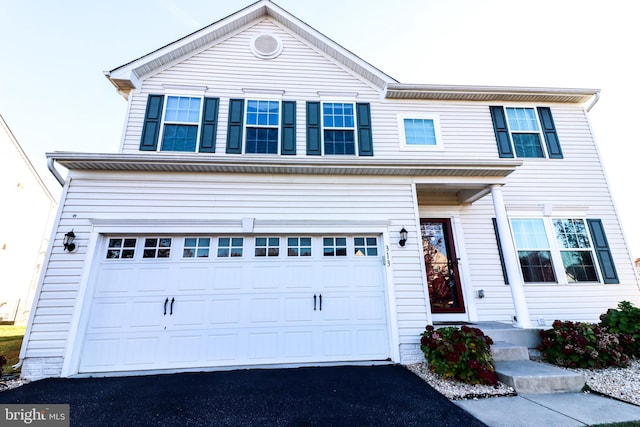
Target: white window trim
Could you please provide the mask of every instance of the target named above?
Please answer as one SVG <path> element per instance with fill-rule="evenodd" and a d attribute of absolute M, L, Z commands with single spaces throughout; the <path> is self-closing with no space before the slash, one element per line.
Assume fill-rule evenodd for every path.
<path fill-rule="evenodd" d="M 161 123 L 158 137 L 157 152 L 162 153 L 199 153 L 199 145 L 202 123 L 202 119 L 204 107 L 204 96 L 202 91 L 176 91 L 172 89 L 167 89 L 165 90 Z M 193 125 L 197 126 L 196 142 L 195 151 L 178 151 L 164 150 L 162 149 L 164 136 L 165 124 L 176 124 Z M 166 121 L 166 111 L 168 104 L 168 97 L 179 97 L 200 98 L 200 109 L 197 123 L 185 122 L 178 122 Z"/>
<path fill-rule="evenodd" d="M 257 95 L 254 91 L 254 94 L 246 97 L 244 104 L 244 109 L 242 141 L 242 154 L 261 156 L 279 156 L 281 152 L 282 124 L 282 96 L 276 96 L 261 94 Z M 255 128 L 271 128 L 269 129 L 277 128 L 278 132 L 277 143 L 277 149 L 276 153 L 248 153 L 246 150 L 246 132 L 248 127 Z M 278 103 L 278 126 L 266 125 L 262 126 L 256 125 L 248 125 L 248 111 L 249 101 L 269 101 Z"/>
<path fill-rule="evenodd" d="M 327 156 L 333 158 L 339 157 L 348 158 L 356 157 L 360 155 L 359 151 L 358 134 L 358 125 L 356 105 L 356 94 L 348 94 L 325 94 L 320 100 L 320 112 L 321 146 L 322 157 Z M 354 154 L 325 154 L 325 142 L 324 133 L 325 129 L 324 122 L 324 103 L 330 103 L 351 104 L 353 107 L 353 116 L 354 124 L 353 128 L 354 136 Z M 351 128 L 332 128 L 327 129 L 334 130 L 348 130 Z"/>
<path fill-rule="evenodd" d="M 397 115 L 398 130 L 399 132 L 400 149 L 404 151 L 443 151 L 444 149 L 442 138 L 439 115 L 435 114 L 415 113 L 403 113 Z M 417 119 L 432 120 L 434 125 L 434 130 L 436 141 L 436 145 L 423 145 L 407 144 L 405 131 L 404 120 L 407 119 Z"/>
<path fill-rule="evenodd" d="M 551 253 L 551 261 L 554 272 L 556 278 L 556 282 L 526 282 L 525 285 L 544 286 L 550 286 L 565 285 L 570 286 L 593 285 L 603 284 L 601 270 L 588 225 L 586 217 L 579 215 L 558 215 L 556 214 L 552 216 L 528 215 L 521 214 L 508 217 L 511 230 L 511 237 L 514 244 L 514 248 L 518 251 L 513 232 L 512 219 L 538 219 L 542 220 L 549 245 L 549 250 Z M 587 235 L 590 245 L 590 249 L 594 263 L 598 280 L 594 281 L 568 282 L 562 260 L 561 249 L 556 236 L 553 221 L 557 219 L 579 219 L 583 221 L 587 231 Z M 521 276 L 524 282 L 520 265 L 518 265 Z"/>
<path fill-rule="evenodd" d="M 504 112 L 506 124 L 509 133 L 511 148 L 516 159 L 525 159 L 528 161 L 545 160 L 549 159 L 546 143 L 543 132 L 537 107 L 529 105 L 525 106 L 521 105 L 510 105 L 506 104 L 502 106 Z M 543 157 L 521 157 L 517 155 L 515 144 L 513 138 L 513 134 L 520 134 L 535 133 L 532 131 L 514 131 L 510 129 L 509 117 L 507 112 L 507 108 L 511 108 L 532 109 L 534 112 L 534 116 L 536 119 L 538 130 L 537 132 L 539 137 L 541 146 L 543 153 Z"/>

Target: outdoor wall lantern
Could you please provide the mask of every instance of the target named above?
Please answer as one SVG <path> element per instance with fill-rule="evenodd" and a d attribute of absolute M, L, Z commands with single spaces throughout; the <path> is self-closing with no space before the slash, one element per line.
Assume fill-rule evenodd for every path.
<path fill-rule="evenodd" d="M 400 236 L 399 245 L 402 247 L 404 247 L 406 243 L 408 235 L 408 234 L 407 230 L 403 227 L 400 231 Z"/>
<path fill-rule="evenodd" d="M 74 242 L 76 236 L 75 235 L 72 229 L 71 231 L 65 234 L 63 242 L 65 251 L 71 252 L 76 249 L 76 245 Z"/>

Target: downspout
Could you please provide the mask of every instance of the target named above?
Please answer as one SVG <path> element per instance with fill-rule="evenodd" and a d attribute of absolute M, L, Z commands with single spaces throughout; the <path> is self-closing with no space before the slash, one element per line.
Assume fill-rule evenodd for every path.
<path fill-rule="evenodd" d="M 594 96 L 593 100 L 592 101 L 588 107 L 586 107 L 586 111 L 589 112 L 595 105 L 599 100 L 600 96 L 600 91 L 597 91 Z"/>
<path fill-rule="evenodd" d="M 64 187 L 65 183 L 64 179 L 59 172 L 55 167 L 55 159 L 53 158 L 48 158 L 47 165 L 49 170 L 56 179 L 60 185 Z"/>

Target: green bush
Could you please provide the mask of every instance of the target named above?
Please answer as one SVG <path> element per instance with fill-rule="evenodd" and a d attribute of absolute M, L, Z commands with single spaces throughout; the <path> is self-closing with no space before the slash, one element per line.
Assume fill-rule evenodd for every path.
<path fill-rule="evenodd" d="M 429 324 L 421 335 L 421 349 L 432 371 L 446 378 L 454 378 L 466 383 L 496 385 L 497 381 L 493 360 L 490 350 L 490 346 L 494 342 L 479 329 L 463 326 L 459 329 L 455 327 L 445 327 L 437 329 Z"/>
<path fill-rule="evenodd" d="M 633 306 L 633 304 L 627 301 L 623 301 L 618 304 L 618 309 L 610 309 L 604 314 L 600 316 L 600 325 L 607 328 L 610 332 L 619 334 L 619 338 L 624 351 L 627 356 L 635 358 L 640 358 L 640 308 Z"/>
<path fill-rule="evenodd" d="M 624 353 L 617 334 L 611 333 L 605 328 L 591 323 L 574 322 L 555 320 L 552 329 L 540 331 L 541 343 L 538 347 L 544 360 L 557 365 L 572 368 L 600 368 L 612 366 L 619 367 L 628 367 L 628 358 Z"/>

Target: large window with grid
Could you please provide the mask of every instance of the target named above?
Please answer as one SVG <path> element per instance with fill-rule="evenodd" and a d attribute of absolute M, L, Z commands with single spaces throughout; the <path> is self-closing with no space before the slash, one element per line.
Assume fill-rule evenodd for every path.
<path fill-rule="evenodd" d="M 511 218 L 512 231 L 524 281 L 528 283 L 561 283 L 600 282 L 598 257 L 594 246 L 592 232 L 600 233 L 606 241 L 603 232 L 598 228 L 592 231 L 584 218 Z M 605 265 L 605 281 L 610 273 L 615 277 L 615 266 Z M 598 220 L 591 220 L 598 226 L 602 223 Z M 609 248 L 603 247 L 602 252 L 607 253 Z"/>
<path fill-rule="evenodd" d="M 198 97 L 174 96 L 167 96 L 162 139 L 161 146 L 161 151 L 178 151 L 195 152 L 196 150 L 200 119 L 202 98 Z"/>
<path fill-rule="evenodd" d="M 355 155 L 355 124 L 354 105 L 350 103 L 324 102 L 323 107 L 324 152 L 326 155 Z"/>
<path fill-rule="evenodd" d="M 279 129 L 280 121 L 280 103 L 277 101 L 263 100 L 248 100 L 247 105 L 245 135 L 245 153 L 278 154 Z"/>

